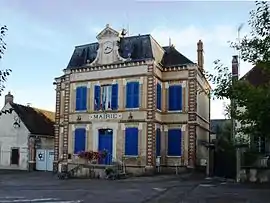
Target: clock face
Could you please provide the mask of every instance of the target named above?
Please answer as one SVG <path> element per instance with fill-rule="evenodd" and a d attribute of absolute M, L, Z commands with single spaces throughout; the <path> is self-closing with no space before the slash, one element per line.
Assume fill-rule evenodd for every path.
<path fill-rule="evenodd" d="M 113 43 L 109 41 L 106 41 L 104 44 L 104 54 L 108 54 L 112 52 L 113 48 Z"/>

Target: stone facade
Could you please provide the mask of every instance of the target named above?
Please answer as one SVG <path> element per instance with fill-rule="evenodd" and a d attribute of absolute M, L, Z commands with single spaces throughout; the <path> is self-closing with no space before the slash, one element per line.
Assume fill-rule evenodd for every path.
<path fill-rule="evenodd" d="M 160 165 L 165 167 L 186 166 L 193 167 L 201 161 L 196 160 L 197 145 L 199 139 L 208 139 L 210 115 L 209 114 L 209 97 L 198 97 L 198 94 L 207 94 L 207 89 L 209 89 L 209 85 L 202 73 L 202 69 L 195 64 L 178 65 L 171 67 L 165 67 L 161 65 L 155 59 L 147 59 L 139 61 L 127 60 L 118 55 L 118 51 L 115 47 L 111 56 L 101 54 L 104 47 L 104 42 L 103 35 L 106 35 L 105 39 L 117 40 L 118 36 L 111 28 L 107 27 L 98 35 L 99 45 L 98 53 L 94 61 L 83 66 L 71 69 L 65 69 L 63 77 L 56 78 L 56 108 L 55 141 L 55 170 L 57 170 L 60 159 L 63 164 L 70 162 L 74 162 L 78 159 L 73 155 L 74 143 L 74 130 L 78 127 L 84 127 L 86 130 L 86 150 L 97 150 L 97 139 L 98 129 L 107 128 L 113 129 L 113 158 L 125 162 L 125 165 L 133 172 L 143 172 L 146 168 L 153 169 L 156 165 L 156 128 L 161 128 L 161 148 Z M 94 86 L 97 84 L 118 84 L 118 110 L 94 111 Z M 171 157 L 167 156 L 168 132 L 169 128 L 178 128 L 182 130 L 182 156 L 176 157 Z M 138 127 L 139 132 L 138 145 L 139 151 L 138 156 L 134 157 L 124 156 L 125 134 L 126 127 Z M 181 84 L 183 88 L 182 95 L 182 111 L 176 112 L 172 112 L 168 111 L 168 89 L 170 84 Z M 140 103 L 139 108 L 133 109 L 125 109 L 126 99 L 126 83 L 130 81 L 138 81 L 140 85 Z M 82 85 L 87 86 L 87 111 L 75 111 L 75 103 L 76 87 Z M 161 110 L 157 110 L 156 103 L 157 92 L 156 87 L 157 82 L 161 84 L 162 100 Z M 204 115 L 199 115 L 198 111 L 197 104 L 202 102 L 204 105 L 199 108 L 204 108 Z M 200 87 L 202 93 L 198 93 L 198 87 Z M 206 158 L 206 153 L 199 158 Z M 200 123 L 198 118 L 203 118 Z"/>

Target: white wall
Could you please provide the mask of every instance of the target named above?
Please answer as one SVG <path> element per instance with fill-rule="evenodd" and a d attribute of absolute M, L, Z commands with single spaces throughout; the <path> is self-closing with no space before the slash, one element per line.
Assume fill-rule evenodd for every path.
<path fill-rule="evenodd" d="M 28 130 L 22 122 L 20 122 L 20 127 L 18 128 L 14 128 L 13 125 L 14 121 L 14 117 L 19 115 L 17 115 L 13 110 L 12 114 L 2 114 L 0 117 L 0 168 L 5 169 L 14 169 L 27 170 L 28 168 L 28 141 L 27 143 L 29 131 Z M 11 153 L 11 149 L 12 147 L 19 148 L 20 157 L 19 160 L 19 165 L 10 165 Z M 10 104 L 7 104 L 3 109 L 3 110 L 11 108 Z"/>

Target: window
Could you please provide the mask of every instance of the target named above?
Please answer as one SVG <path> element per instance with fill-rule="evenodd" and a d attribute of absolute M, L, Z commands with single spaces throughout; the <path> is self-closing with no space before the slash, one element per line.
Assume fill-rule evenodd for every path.
<path fill-rule="evenodd" d="M 138 108 L 139 106 L 139 82 L 128 82 L 126 86 L 126 108 Z"/>
<path fill-rule="evenodd" d="M 169 111 L 178 111 L 182 110 L 182 86 L 180 85 L 172 85 L 170 86 L 169 87 Z"/>
<path fill-rule="evenodd" d="M 125 131 L 125 155 L 130 156 L 137 156 L 138 154 L 138 128 L 126 128 Z"/>
<path fill-rule="evenodd" d="M 156 131 L 156 154 L 157 158 L 159 156 L 161 156 L 161 133 L 160 128 L 157 128 Z"/>
<path fill-rule="evenodd" d="M 74 141 L 74 154 L 77 154 L 82 151 L 85 151 L 86 139 L 86 129 L 84 128 L 77 128 L 76 130 L 75 128 Z"/>
<path fill-rule="evenodd" d="M 156 86 L 157 90 L 156 101 L 157 109 L 161 110 L 162 102 L 162 93 L 161 84 L 159 83 L 157 83 L 157 88 Z"/>
<path fill-rule="evenodd" d="M 94 110 L 106 110 L 110 109 L 113 110 L 117 110 L 118 108 L 118 84 L 115 84 L 111 85 L 104 85 L 102 86 L 96 85 L 94 91 Z"/>
<path fill-rule="evenodd" d="M 11 160 L 10 164 L 13 165 L 19 165 L 19 148 L 12 148 L 11 151 L 11 158 L 10 156 Z"/>
<path fill-rule="evenodd" d="M 76 90 L 76 110 L 80 111 L 81 110 L 87 110 L 87 87 L 85 86 L 80 86 L 82 87 L 77 87 Z"/>
<path fill-rule="evenodd" d="M 182 134 L 181 129 L 169 129 L 168 132 L 168 156 L 181 156 L 182 144 Z"/>
<path fill-rule="evenodd" d="M 266 147 L 265 146 L 266 144 L 265 139 L 266 141 L 265 137 L 255 136 L 253 138 L 253 145 L 256 145 L 254 146 L 256 151 L 256 152 L 263 153 L 267 152 L 266 151 Z"/>

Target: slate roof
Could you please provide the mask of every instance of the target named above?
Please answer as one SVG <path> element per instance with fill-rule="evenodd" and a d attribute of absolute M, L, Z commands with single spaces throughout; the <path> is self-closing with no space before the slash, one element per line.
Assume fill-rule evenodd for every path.
<path fill-rule="evenodd" d="M 167 67 L 179 65 L 188 64 L 192 64 L 193 62 L 189 59 L 176 50 L 175 47 L 171 46 L 167 46 L 162 48 L 165 50 L 165 53 L 162 60 L 162 64 L 163 64 Z"/>
<path fill-rule="evenodd" d="M 168 47 L 161 47 L 154 39 L 151 35 L 147 34 L 148 35 L 142 35 L 125 37 L 121 37 L 119 43 L 119 52 L 120 56 L 126 59 L 130 58 L 130 61 L 140 61 L 148 59 L 155 59 L 161 64 L 166 67 L 182 65 L 191 64 L 195 63 L 184 56 L 173 47 L 172 46 Z M 67 69 L 79 68 L 84 65 L 89 61 L 90 63 L 94 61 L 97 55 L 99 45 L 96 41 L 96 43 L 86 44 L 87 45 L 76 46 L 69 63 Z"/>
<path fill-rule="evenodd" d="M 21 120 L 25 125 L 30 132 L 31 134 L 40 135 L 45 135 L 54 136 L 54 113 L 49 111 L 44 110 L 18 104 L 14 103 L 10 103 L 10 104 Z"/>

